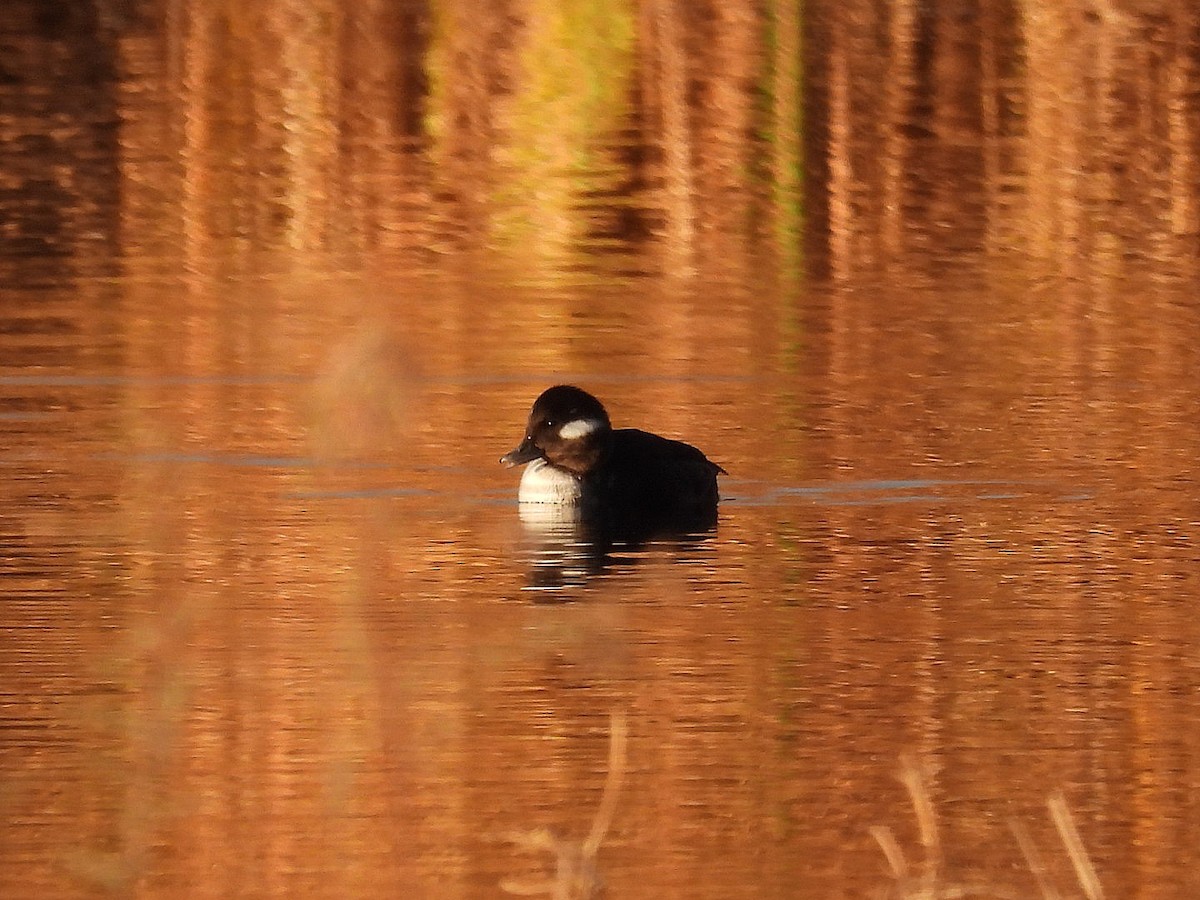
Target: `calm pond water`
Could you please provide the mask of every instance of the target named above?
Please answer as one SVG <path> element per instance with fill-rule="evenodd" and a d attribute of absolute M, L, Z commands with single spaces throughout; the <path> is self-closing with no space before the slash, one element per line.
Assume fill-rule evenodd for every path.
<path fill-rule="evenodd" d="M 0 531 L 0 896 L 492 897 L 536 892 L 555 897 L 1200 897 L 1200 304 L 1197 289 L 1198 14 L 1155 5 L 866 3 L 769 4 L 612 4 L 612 18 L 548 24 L 532 0 L 501 14 L 461 4 L 266 2 L 253 15 L 234 4 L 10 2 L 0 14 Z M 561 523 L 521 520 L 514 473 L 496 460 L 518 441 L 531 399 L 560 380 L 599 394 L 616 422 L 690 440 L 729 470 L 715 531 L 601 548 Z M 606 72 L 600 97 L 563 87 Z"/>

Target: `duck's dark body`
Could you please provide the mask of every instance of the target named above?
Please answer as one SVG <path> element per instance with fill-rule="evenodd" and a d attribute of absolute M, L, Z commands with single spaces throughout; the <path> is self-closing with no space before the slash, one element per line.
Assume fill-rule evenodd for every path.
<path fill-rule="evenodd" d="M 619 429 L 612 432 L 609 450 L 596 467 L 583 476 L 583 503 L 621 522 L 635 521 L 639 518 L 651 518 L 656 520 L 715 521 L 718 498 L 717 474 L 724 471 L 698 449 L 686 443 L 636 429 Z"/>

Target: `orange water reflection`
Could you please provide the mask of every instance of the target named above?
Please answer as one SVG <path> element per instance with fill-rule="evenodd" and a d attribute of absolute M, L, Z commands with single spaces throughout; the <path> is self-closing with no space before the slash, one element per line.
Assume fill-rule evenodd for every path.
<path fill-rule="evenodd" d="M 517 3 L 504 15 L 453 3 L 86 4 L 66 15 L 30 0 L 0 12 L 18 50 L 0 62 L 4 304 L 0 308 L 0 524 L 6 545 L 0 652 L 0 895 L 490 896 L 547 878 L 554 859 L 517 841 L 551 828 L 558 849 L 584 846 L 610 775 L 610 722 L 627 721 L 622 783 L 594 862 L 610 896 L 905 896 L 878 840 L 941 887 L 1037 897 L 1039 874 L 1060 893 L 1083 893 L 1045 800 L 1061 790 L 1106 894 L 1189 898 L 1197 893 L 1197 671 L 1198 499 L 1195 117 L 1196 13 L 1140 4 L 979 3 L 950 12 L 913 3 L 613 4 L 584 28 L 550 15 L 571 5 Z M 730 470 L 719 526 L 711 535 L 600 552 L 519 522 L 513 474 L 497 466 L 538 390 L 559 379 L 578 380 L 604 398 L 616 421 L 688 438 Z M 915 759 L 938 824 L 936 851 L 922 847 L 917 815 L 896 772 Z M 604 91 L 574 96 L 597 72 L 609 75 Z M 540 90 L 565 96 L 547 117 Z"/>

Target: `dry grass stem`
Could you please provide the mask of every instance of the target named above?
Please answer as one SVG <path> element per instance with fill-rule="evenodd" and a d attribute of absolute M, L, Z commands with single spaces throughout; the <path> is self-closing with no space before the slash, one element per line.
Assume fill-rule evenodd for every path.
<path fill-rule="evenodd" d="M 886 826 L 872 826 L 868 831 L 879 845 L 886 858 L 893 877 L 898 880 L 907 879 L 909 874 L 907 862 L 902 849 L 897 842 L 891 829 Z"/>
<path fill-rule="evenodd" d="M 978 881 L 949 881 L 943 871 L 945 865 L 935 808 L 926 782 L 930 767 L 907 757 L 903 760 L 899 779 L 908 791 L 917 821 L 923 852 L 918 864 L 911 864 L 890 827 L 874 826 L 868 830 L 886 857 L 892 882 L 880 896 L 902 900 L 949 900 L 953 898 L 986 897 L 992 900 L 1028 897 L 1029 891 Z M 1077 880 L 1087 900 L 1103 900 L 1103 889 L 1063 796 L 1057 793 L 1046 802 L 1057 831 L 1074 868 Z M 1010 820 L 1009 825 L 1037 887 L 1041 900 L 1062 900 L 1062 896 L 1052 883 L 1048 868 L 1029 834 L 1019 822 Z"/>
<path fill-rule="evenodd" d="M 613 713 L 610 717 L 610 737 L 607 773 L 600 804 L 594 817 L 591 829 L 582 846 L 583 854 L 588 857 L 595 857 L 611 824 L 620 790 L 623 784 L 625 764 L 627 757 L 627 719 L 624 711 Z"/>
<path fill-rule="evenodd" d="M 1103 891 L 1098 876 L 1087 853 L 1065 799 L 1061 793 L 1056 793 L 1046 803 L 1055 826 L 1073 865 L 1077 879 L 1088 900 L 1103 900 Z"/>
<path fill-rule="evenodd" d="M 627 720 L 624 711 L 611 713 L 608 767 L 600 803 L 594 816 L 587 837 L 579 843 L 559 838 L 545 828 L 506 835 L 509 842 L 528 850 L 551 853 L 554 860 L 554 873 L 552 877 L 534 880 L 504 879 L 499 886 L 507 893 L 522 896 L 548 896 L 555 900 L 587 900 L 598 895 L 600 884 L 596 863 L 598 852 L 611 825 L 624 776 L 627 754 Z"/>
<path fill-rule="evenodd" d="M 922 845 L 931 859 L 940 859 L 941 854 L 939 837 L 934 807 L 926 784 L 925 771 L 921 764 L 909 756 L 902 760 L 900 779 L 909 793 L 917 818 Z"/>
<path fill-rule="evenodd" d="M 1028 867 L 1034 877 L 1043 900 L 1060 900 L 1060 896 L 1050 881 L 1048 871 L 1039 851 L 1023 826 L 1017 820 L 1010 820 L 1009 825 Z"/>

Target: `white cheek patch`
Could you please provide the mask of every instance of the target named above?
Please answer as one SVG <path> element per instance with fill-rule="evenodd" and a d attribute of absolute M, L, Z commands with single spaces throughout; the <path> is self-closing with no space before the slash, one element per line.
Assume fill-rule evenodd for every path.
<path fill-rule="evenodd" d="M 560 428 L 559 433 L 560 438 L 567 440 L 573 440 L 581 438 L 598 430 L 602 424 L 599 420 L 593 419 L 577 419 L 566 423 Z"/>

